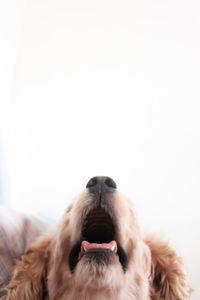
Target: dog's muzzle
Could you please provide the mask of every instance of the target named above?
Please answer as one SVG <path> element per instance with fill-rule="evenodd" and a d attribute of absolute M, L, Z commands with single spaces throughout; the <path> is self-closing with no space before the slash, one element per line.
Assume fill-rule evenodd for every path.
<path fill-rule="evenodd" d="M 115 182 L 109 177 L 103 176 L 94 177 L 89 180 L 86 186 L 86 191 L 90 200 L 88 205 L 84 209 L 82 217 L 81 240 L 72 248 L 69 259 L 69 263 L 72 273 L 81 257 L 86 257 L 92 263 L 98 260 L 98 264 L 102 262 L 104 265 L 111 263 L 113 256 L 118 256 L 120 262 L 124 271 L 126 270 L 127 264 L 127 258 L 125 252 L 116 239 L 117 225 L 117 221 L 113 209 L 114 193 L 116 192 L 117 186 Z"/>

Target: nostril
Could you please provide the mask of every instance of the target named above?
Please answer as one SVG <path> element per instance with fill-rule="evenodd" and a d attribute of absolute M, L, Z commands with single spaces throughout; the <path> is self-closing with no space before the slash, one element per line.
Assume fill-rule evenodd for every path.
<path fill-rule="evenodd" d="M 107 187 L 116 189 L 117 187 L 116 183 L 110 178 L 108 176 L 105 180 L 105 184 Z"/>
<path fill-rule="evenodd" d="M 91 188 L 97 185 L 98 181 L 96 177 L 92 177 L 94 178 L 90 179 L 86 186 L 86 188 Z"/>

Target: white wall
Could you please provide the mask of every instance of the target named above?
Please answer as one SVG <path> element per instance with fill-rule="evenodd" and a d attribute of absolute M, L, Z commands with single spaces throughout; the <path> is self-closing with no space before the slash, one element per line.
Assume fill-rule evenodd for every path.
<path fill-rule="evenodd" d="M 167 234 L 177 246 L 184 257 L 196 291 L 193 295 L 192 300 L 199 300 L 200 292 L 199 284 L 200 270 L 200 220 L 199 216 L 200 206 L 200 87 L 200 34 L 199 1 L 183 1 L 177 0 L 155 1 L 88 1 L 7 0 L 0 4 L 0 61 L 1 65 L 0 76 L 1 83 L 0 96 L 1 105 L 0 120 L 2 128 L 0 144 L 3 160 L 1 168 L 3 194 L 9 205 L 23 211 L 50 215 L 55 218 L 60 215 L 71 198 L 83 188 L 89 178 L 95 175 L 109 175 L 117 182 L 120 189 L 131 196 L 135 203 L 142 223 L 147 227 Z"/>

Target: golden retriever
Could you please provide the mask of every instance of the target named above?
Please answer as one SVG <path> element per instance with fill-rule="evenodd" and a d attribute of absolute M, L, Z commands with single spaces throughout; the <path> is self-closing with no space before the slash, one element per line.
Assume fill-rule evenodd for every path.
<path fill-rule="evenodd" d="M 108 177 L 93 177 L 88 183 L 85 190 L 77 197 L 67 209 L 58 227 L 49 236 L 41 237 L 25 251 L 24 256 L 18 262 L 13 272 L 11 281 L 5 289 L 5 294 L 1 300 L 109 300 L 159 300 L 163 299 L 172 300 L 185 300 L 190 298 L 191 289 L 180 258 L 169 244 L 153 236 L 143 238 L 141 232 L 132 202 L 119 192 L 114 181 Z"/>

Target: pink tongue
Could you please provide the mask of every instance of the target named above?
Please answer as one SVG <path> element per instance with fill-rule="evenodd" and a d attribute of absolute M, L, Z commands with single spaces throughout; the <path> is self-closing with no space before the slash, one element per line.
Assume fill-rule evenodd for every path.
<path fill-rule="evenodd" d="M 112 241 L 109 243 L 98 244 L 96 243 L 90 243 L 86 241 L 83 241 L 81 245 L 81 253 L 83 253 L 89 250 L 94 249 L 109 249 L 115 253 L 117 252 L 117 245 L 116 241 Z"/>

